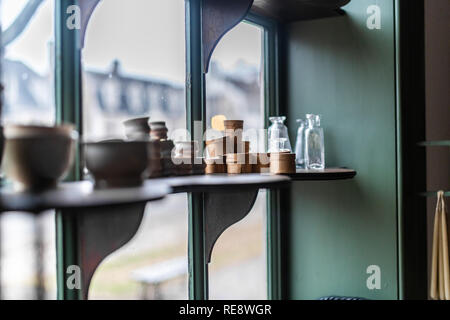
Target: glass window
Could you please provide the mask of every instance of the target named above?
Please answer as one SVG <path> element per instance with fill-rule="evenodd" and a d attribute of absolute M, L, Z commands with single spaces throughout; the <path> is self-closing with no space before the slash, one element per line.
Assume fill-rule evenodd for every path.
<path fill-rule="evenodd" d="M 104 0 L 99 3 L 92 16 L 86 33 L 85 46 L 82 53 L 83 79 L 83 112 L 84 138 L 88 140 L 96 139 L 125 138 L 123 120 L 142 116 L 150 116 L 151 121 L 165 121 L 170 133 L 186 127 L 185 94 L 185 53 L 184 0 L 128 0 L 125 5 L 123 0 Z M 188 299 L 187 270 L 188 211 L 186 194 L 170 195 L 164 200 L 148 204 L 143 222 L 139 231 L 132 241 L 106 259 L 94 275 L 90 291 L 90 299 Z M 158 282 L 142 281 L 155 273 L 159 274 Z M 179 271 L 167 276 L 165 271 L 169 265 Z"/>
<path fill-rule="evenodd" d="M 185 94 L 185 56 L 184 1 L 142 0 L 129 0 L 126 5 L 121 0 L 106 0 L 99 3 L 92 16 L 86 33 L 85 46 L 82 53 L 83 71 L 83 112 L 84 134 L 86 139 L 99 139 L 113 137 L 124 137 L 123 121 L 132 117 L 150 116 L 151 121 L 165 120 L 169 131 L 186 127 Z"/>
<path fill-rule="evenodd" d="M 210 70 L 206 77 L 207 125 L 211 126 L 211 118 L 217 115 L 222 115 L 231 120 L 244 120 L 244 140 L 248 130 L 264 129 L 263 67 L 262 46 L 263 29 L 243 22 L 226 34 L 214 51 L 211 61 Z M 252 210 L 246 218 L 230 228 L 220 237 L 214 249 L 209 270 L 209 294 L 211 299 L 266 299 L 266 280 L 265 223 L 266 207 L 265 192 L 260 192 Z M 249 149 L 253 152 L 264 152 L 264 145 L 259 143 L 253 143 Z M 242 286 L 244 279 L 246 284 Z"/>
<path fill-rule="evenodd" d="M 4 87 L 2 119 L 3 125 L 11 123 L 53 125 L 55 121 L 54 76 L 54 0 L 37 1 L 17 0 L 2 0 L 1 4 L 2 40 L 2 83 Z M 32 214 L 22 213 L 8 213 L 1 216 L 1 263 L 2 295 L 3 299 L 35 299 L 34 285 L 36 282 L 35 237 L 38 224 L 43 231 L 43 262 L 46 299 L 56 299 L 56 284 L 54 228 L 54 212 L 51 211 L 36 218 Z"/>
<path fill-rule="evenodd" d="M 2 58 L 2 82 L 5 88 L 2 119 L 4 123 L 41 124 L 53 124 L 55 120 L 54 81 L 54 60 L 53 56 L 54 38 L 54 1 L 50 0 L 39 2 L 34 1 L 35 5 L 25 5 L 29 2 L 25 0 L 3 0 L 1 7 L 1 17 L 3 33 L 2 40 L 3 53 Z"/>

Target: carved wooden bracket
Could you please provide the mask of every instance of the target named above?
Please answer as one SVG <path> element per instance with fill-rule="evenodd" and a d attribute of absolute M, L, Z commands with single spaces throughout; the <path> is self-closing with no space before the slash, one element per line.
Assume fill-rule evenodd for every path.
<path fill-rule="evenodd" d="M 67 211 L 63 214 L 72 214 L 76 215 L 77 227 L 76 236 L 78 247 L 78 265 L 81 270 L 82 281 L 81 286 L 82 295 L 83 299 L 87 299 L 91 280 L 93 275 L 100 264 L 106 257 L 130 241 L 137 232 L 142 220 L 145 209 L 145 203 L 84 209 L 76 209 L 76 212 Z"/>
<path fill-rule="evenodd" d="M 216 192 L 206 193 L 204 197 L 205 230 L 205 254 L 206 262 L 210 264 L 213 247 L 222 233 L 231 226 L 246 217 L 251 210 L 256 200 L 259 190 L 257 190 L 225 192 Z"/>
<path fill-rule="evenodd" d="M 209 68 L 209 64 L 213 51 L 223 36 L 235 26 L 244 19 L 253 4 L 253 0 L 203 0 L 202 15 L 202 29 L 203 51 L 203 72 L 207 73 Z"/>

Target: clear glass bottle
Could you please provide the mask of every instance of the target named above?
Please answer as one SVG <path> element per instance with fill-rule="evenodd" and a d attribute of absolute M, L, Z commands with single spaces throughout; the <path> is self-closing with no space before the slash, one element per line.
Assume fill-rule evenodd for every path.
<path fill-rule="evenodd" d="M 281 116 L 277 117 L 270 117 L 269 119 L 272 123 L 268 131 L 269 153 L 286 152 L 292 152 L 292 149 L 288 133 L 288 128 L 283 124 L 287 117 Z"/>
<path fill-rule="evenodd" d="M 296 120 L 299 125 L 297 133 L 296 145 L 295 149 L 296 157 L 296 167 L 299 169 L 305 169 L 305 131 L 307 123 L 304 119 L 298 119 Z"/>
<path fill-rule="evenodd" d="M 325 159 L 324 138 L 324 134 L 323 129 L 321 126 L 321 116 L 317 115 L 308 114 L 307 116 L 308 126 L 305 131 L 305 164 L 307 169 L 314 170 L 325 170 Z"/>

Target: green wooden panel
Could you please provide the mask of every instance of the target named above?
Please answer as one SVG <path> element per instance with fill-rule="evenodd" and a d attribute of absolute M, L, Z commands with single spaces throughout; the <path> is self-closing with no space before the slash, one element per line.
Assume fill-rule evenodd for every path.
<path fill-rule="evenodd" d="M 292 139 L 295 139 L 296 126 L 295 119 L 307 113 L 322 114 L 325 131 L 326 157 L 326 166 L 345 166 L 357 169 L 358 175 L 354 180 L 341 182 L 298 182 L 291 188 L 289 226 L 288 254 L 289 299 L 314 299 L 328 295 L 358 296 L 373 299 L 398 299 L 396 164 L 396 105 L 394 0 L 357 0 L 344 7 L 347 15 L 341 17 L 294 23 L 288 26 L 289 33 L 287 47 L 287 93 L 288 123 Z M 381 267 L 381 290 L 368 290 L 366 283 L 369 276 L 366 271 L 371 264 Z M 368 30 L 366 23 L 368 18 L 367 7 L 376 4 L 381 8 L 381 29 Z"/>

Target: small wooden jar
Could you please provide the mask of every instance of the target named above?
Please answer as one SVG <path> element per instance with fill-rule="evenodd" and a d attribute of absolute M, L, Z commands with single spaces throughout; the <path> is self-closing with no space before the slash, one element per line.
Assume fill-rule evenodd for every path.
<path fill-rule="evenodd" d="M 239 154 L 240 153 L 244 153 L 248 154 L 250 151 L 250 141 L 243 141 L 241 142 L 236 144 L 236 147 L 234 151 Z"/>
<path fill-rule="evenodd" d="M 235 146 L 236 146 L 242 142 L 243 131 L 244 121 L 242 120 L 224 120 L 225 134 L 225 136 L 234 139 Z"/>
<path fill-rule="evenodd" d="M 146 140 L 150 139 L 150 127 L 148 123 L 150 118 L 148 117 L 144 117 L 140 118 L 136 118 L 127 120 L 123 122 L 123 124 L 125 128 L 125 134 L 127 138 L 127 139 L 134 140 Z"/>
<path fill-rule="evenodd" d="M 205 159 L 206 166 L 205 171 L 206 174 L 225 173 L 227 172 L 226 157 L 222 156 L 220 157 L 209 158 Z"/>
<path fill-rule="evenodd" d="M 275 174 L 289 174 L 294 173 L 296 172 L 295 155 L 296 154 L 290 153 L 271 153 L 270 156 L 270 173 Z"/>
<path fill-rule="evenodd" d="M 166 123 L 162 121 L 158 121 L 160 122 L 150 122 L 148 123 L 150 128 L 150 138 L 153 140 L 166 140 L 167 138 L 167 134 L 168 130 L 166 126 Z"/>
<path fill-rule="evenodd" d="M 225 130 L 235 130 L 240 129 L 242 130 L 244 125 L 244 121 L 242 120 L 224 120 L 224 124 Z"/>
<path fill-rule="evenodd" d="M 227 172 L 232 174 L 251 173 L 252 173 L 252 166 L 250 162 L 250 156 L 249 154 L 241 153 L 235 153 L 233 154 L 227 154 L 226 157 L 227 168 Z"/>
<path fill-rule="evenodd" d="M 234 153 L 235 149 L 234 144 L 232 139 L 228 137 L 222 137 L 222 138 L 210 140 L 206 141 L 206 148 L 207 154 L 205 155 L 209 158 L 213 158 L 223 156 L 228 153 Z"/>
<path fill-rule="evenodd" d="M 270 171 L 270 154 L 268 153 L 257 153 L 252 156 L 256 158 L 253 165 L 253 172 L 256 173 L 269 173 Z"/>

